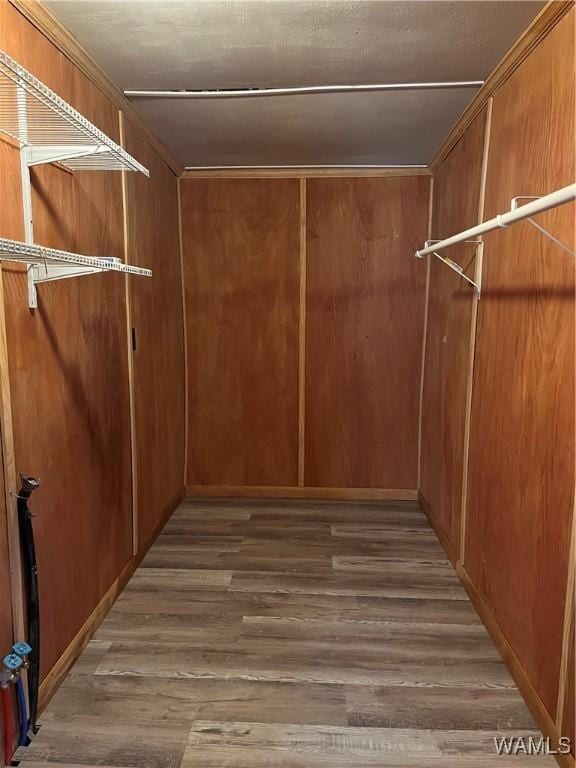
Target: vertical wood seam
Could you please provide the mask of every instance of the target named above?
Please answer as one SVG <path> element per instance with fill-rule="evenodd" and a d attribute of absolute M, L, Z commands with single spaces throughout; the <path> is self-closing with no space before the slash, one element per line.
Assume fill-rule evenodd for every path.
<path fill-rule="evenodd" d="M 565 604 L 564 625 L 560 669 L 560 674 L 557 703 L 556 718 L 556 724 L 558 732 L 561 736 L 563 731 L 568 677 L 569 656 L 573 638 L 575 611 L 576 549 L 576 488 L 575 490 L 575 503 L 573 509 L 571 536 Z"/>
<path fill-rule="evenodd" d="M 465 562 L 466 532 L 468 493 L 469 459 L 474 370 L 475 364 L 478 309 L 479 296 L 474 294 L 470 323 L 470 331 L 468 377 L 466 391 L 465 416 L 463 442 L 462 484 L 460 523 L 459 560 L 463 565 Z M 493 97 L 490 97 L 487 103 L 481 178 L 480 186 L 477 223 L 481 223 L 484 217 L 485 197 L 486 190 L 493 103 Z M 475 262 L 475 281 L 477 285 L 482 285 L 482 281 L 484 246 L 483 237 L 480 244 L 477 248 Z"/>
<path fill-rule="evenodd" d="M 424 314 L 421 361 L 420 384 L 419 404 L 418 427 L 417 462 L 417 478 L 416 487 L 421 492 L 422 456 L 422 432 L 423 410 L 424 385 L 425 377 L 426 346 L 428 319 L 430 275 L 430 258 L 427 258 L 425 297 L 424 302 Z M 434 182 L 433 175 L 430 180 L 427 236 L 431 240 L 433 208 Z"/>
<path fill-rule="evenodd" d="M 300 243 L 299 254 L 299 351 L 298 357 L 299 375 L 298 454 L 298 487 L 304 487 L 305 477 L 305 387 L 306 379 L 305 374 L 306 352 L 306 293 L 307 271 L 306 237 L 307 233 L 306 184 L 306 177 L 299 179 L 299 239 Z"/>
<path fill-rule="evenodd" d="M 182 306 L 183 328 L 184 358 L 184 450 L 183 473 L 183 486 L 186 486 L 188 478 L 189 423 L 189 380 L 188 357 L 188 341 L 187 324 L 186 301 L 185 279 L 184 262 L 184 249 L 182 215 L 181 186 L 181 178 L 177 178 L 178 221 L 179 233 L 180 266 L 181 280 Z"/>
<path fill-rule="evenodd" d="M 9 373 L 3 277 L 1 266 L 0 268 L 0 368 L 1 432 L 5 494 L 9 565 L 11 589 L 11 609 L 14 640 L 24 637 L 24 601 L 19 531 L 16 501 L 17 481 Z"/>
<path fill-rule="evenodd" d="M 132 504 L 132 554 L 137 555 L 139 548 L 139 521 L 138 464 L 136 426 L 134 376 L 134 351 L 132 347 L 132 301 L 130 275 L 125 274 L 125 294 L 128 370 L 130 422 L 131 458 Z M 129 241 L 128 186 L 127 171 L 121 171 L 123 219 L 124 259 L 125 263 L 130 263 Z M 126 150 L 125 121 L 123 112 L 119 110 L 119 119 L 120 142 L 122 147 Z"/>

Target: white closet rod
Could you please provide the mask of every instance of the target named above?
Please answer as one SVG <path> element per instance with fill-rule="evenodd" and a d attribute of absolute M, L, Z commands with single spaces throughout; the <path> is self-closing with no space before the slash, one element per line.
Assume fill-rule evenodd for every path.
<path fill-rule="evenodd" d="M 497 216 L 483 223 L 452 236 L 429 245 L 415 254 L 417 258 L 422 258 L 453 245 L 478 237 L 488 232 L 508 226 L 518 221 L 527 219 L 535 215 L 575 200 L 576 196 L 576 182 L 542 197 L 538 198 L 532 202 L 518 207 Z"/>
<path fill-rule="evenodd" d="M 265 87 L 230 89 L 166 90 L 124 90 L 124 96 L 136 98 L 210 99 L 279 96 L 332 93 L 357 92 L 398 91 L 428 90 L 466 88 L 480 88 L 483 84 L 484 80 L 471 81 L 427 82 L 381 84 L 359 84 L 279 87 Z"/>

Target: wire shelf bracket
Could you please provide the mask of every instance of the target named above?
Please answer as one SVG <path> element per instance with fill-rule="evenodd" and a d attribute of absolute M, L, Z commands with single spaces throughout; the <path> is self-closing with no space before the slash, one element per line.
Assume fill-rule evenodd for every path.
<path fill-rule="evenodd" d="M 112 270 L 151 277 L 151 271 L 127 265 L 115 258 L 94 258 L 34 245 L 30 168 L 41 164 L 58 163 L 72 171 L 124 171 L 139 172 L 148 177 L 150 172 L 122 148 L 54 92 L 0 49 L 0 130 L 19 144 L 25 243 L 0 238 L 0 260 L 16 261 L 28 264 L 28 304 L 33 310 L 38 306 L 36 286 L 42 282 L 63 279 Z"/>

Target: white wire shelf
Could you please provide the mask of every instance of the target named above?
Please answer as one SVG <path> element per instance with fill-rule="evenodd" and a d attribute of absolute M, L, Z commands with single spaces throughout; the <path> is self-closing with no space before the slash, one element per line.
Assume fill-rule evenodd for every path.
<path fill-rule="evenodd" d="M 148 170 L 76 110 L 4 52 L 0 50 L 0 130 L 19 142 L 26 150 L 28 166 L 44 163 L 58 162 L 73 171 L 88 170 L 115 170 L 138 171 L 149 177 Z"/>
<path fill-rule="evenodd" d="M 35 283 L 75 276 L 106 271 L 113 271 L 142 276 L 151 277 L 153 272 L 149 269 L 125 264 L 119 259 L 111 257 L 91 257 L 36 245 L 32 245 L 6 238 L 0 238 L 0 261 L 11 261 L 25 264 L 32 268 Z"/>

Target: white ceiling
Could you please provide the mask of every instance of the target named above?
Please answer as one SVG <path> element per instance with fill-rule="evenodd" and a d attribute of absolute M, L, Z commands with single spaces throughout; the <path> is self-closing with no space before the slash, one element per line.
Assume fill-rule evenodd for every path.
<path fill-rule="evenodd" d="M 48 0 L 48 5 L 121 89 L 196 89 L 467 80 L 483 80 L 544 4 L 539 0 L 441 0 L 393 1 L 383 0 Z M 475 91 L 469 88 L 454 90 L 322 94 L 222 100 L 173 100 L 137 99 L 134 103 L 149 125 L 186 166 L 259 165 L 422 164 L 428 161 Z"/>

